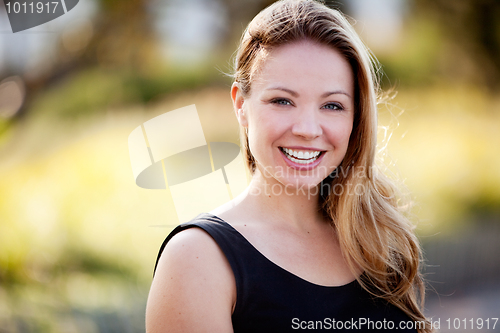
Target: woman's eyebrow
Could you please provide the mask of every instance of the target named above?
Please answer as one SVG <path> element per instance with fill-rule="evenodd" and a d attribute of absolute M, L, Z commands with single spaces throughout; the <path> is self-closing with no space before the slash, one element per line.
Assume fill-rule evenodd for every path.
<path fill-rule="evenodd" d="M 281 87 L 277 86 L 279 87 L 271 87 L 264 90 L 278 90 L 283 91 L 288 93 L 294 97 L 298 97 L 299 95 L 297 92 L 287 88 Z M 331 95 L 342 94 L 347 96 L 351 98 L 351 95 L 343 90 L 334 90 L 336 91 L 331 91 L 324 93 L 321 97 L 325 98 Z"/>
<path fill-rule="evenodd" d="M 327 92 L 322 95 L 323 98 L 327 97 L 331 95 L 342 94 L 347 96 L 351 98 L 351 95 L 343 90 L 337 90 L 335 91 Z"/>
<path fill-rule="evenodd" d="M 264 90 L 279 90 L 284 91 L 288 93 L 294 97 L 298 97 L 299 95 L 298 93 L 294 91 L 287 88 L 281 87 L 271 87 Z"/>

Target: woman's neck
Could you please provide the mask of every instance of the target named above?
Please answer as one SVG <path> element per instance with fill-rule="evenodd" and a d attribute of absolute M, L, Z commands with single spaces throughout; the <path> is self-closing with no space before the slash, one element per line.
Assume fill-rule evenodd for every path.
<path fill-rule="evenodd" d="M 310 189 L 305 186 L 286 186 L 271 177 L 266 177 L 258 171 L 256 171 L 246 192 L 241 200 L 241 204 L 245 207 L 247 212 L 256 218 L 278 224 L 288 228 L 292 228 L 298 231 L 307 230 L 325 222 L 319 206 L 319 196 L 318 191 L 314 188 Z"/>

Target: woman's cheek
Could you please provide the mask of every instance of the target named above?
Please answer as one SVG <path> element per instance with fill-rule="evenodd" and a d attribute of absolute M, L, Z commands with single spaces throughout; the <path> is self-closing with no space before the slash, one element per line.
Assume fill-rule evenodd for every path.
<path fill-rule="evenodd" d="M 330 138 L 330 142 L 335 146 L 339 147 L 340 146 L 345 146 L 347 145 L 349 141 L 352 128 L 351 126 L 337 126 L 334 128 L 330 128 L 328 137 Z"/>

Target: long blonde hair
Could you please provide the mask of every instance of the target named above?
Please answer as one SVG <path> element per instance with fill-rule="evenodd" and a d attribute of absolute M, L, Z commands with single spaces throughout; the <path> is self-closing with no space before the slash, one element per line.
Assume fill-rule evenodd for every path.
<path fill-rule="evenodd" d="M 376 62 L 345 17 L 341 13 L 313 0 L 281 0 L 266 8 L 251 21 L 243 35 L 235 58 L 234 77 L 244 96 L 250 94 L 252 81 L 270 49 L 305 38 L 335 48 L 350 62 L 355 78 L 355 110 L 353 127 L 346 155 L 334 175 L 324 180 L 320 186 L 329 189 L 328 194 L 320 197 L 320 204 L 325 215 L 330 218 L 337 232 L 343 253 L 352 271 L 360 267 L 365 271 L 358 280 L 363 287 L 375 296 L 383 298 L 401 309 L 415 321 L 426 321 L 418 332 L 431 332 L 431 328 L 422 311 L 425 288 L 418 269 L 421 256 L 420 248 L 411 223 L 405 216 L 399 206 L 396 186 L 376 168 L 375 160 L 377 135 L 377 97 L 380 92 Z M 247 132 L 242 131 L 243 150 L 251 173 L 255 172 L 255 161 L 249 148 Z M 335 188 L 341 188 L 343 193 L 336 193 Z"/>

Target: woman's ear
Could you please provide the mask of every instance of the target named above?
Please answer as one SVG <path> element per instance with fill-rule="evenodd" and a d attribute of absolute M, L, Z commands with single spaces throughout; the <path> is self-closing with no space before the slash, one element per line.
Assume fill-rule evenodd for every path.
<path fill-rule="evenodd" d="M 242 127 L 248 127 L 248 121 L 245 114 L 243 106 L 245 101 L 241 90 L 238 83 L 234 82 L 232 85 L 231 90 L 231 96 L 233 103 L 233 105 L 237 119 L 239 123 Z"/>

